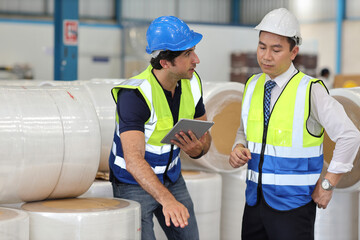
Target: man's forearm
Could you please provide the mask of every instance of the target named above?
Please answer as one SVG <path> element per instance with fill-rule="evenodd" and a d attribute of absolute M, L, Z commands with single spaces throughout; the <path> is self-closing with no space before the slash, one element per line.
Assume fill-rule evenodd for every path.
<path fill-rule="evenodd" d="M 138 159 L 136 160 L 132 159 L 127 162 L 127 169 L 130 173 L 143 189 L 147 192 L 157 201 L 162 204 L 166 201 L 172 199 L 176 200 L 168 190 L 160 181 L 156 175 L 151 168 L 151 166 L 143 159 Z"/>

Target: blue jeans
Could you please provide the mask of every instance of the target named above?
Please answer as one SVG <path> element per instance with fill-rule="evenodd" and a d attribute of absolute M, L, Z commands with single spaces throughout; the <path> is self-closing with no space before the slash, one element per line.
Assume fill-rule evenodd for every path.
<path fill-rule="evenodd" d="M 154 225 L 153 220 L 153 215 L 154 213 L 160 225 L 164 231 L 168 239 L 175 240 L 199 240 L 199 235 L 198 228 L 194 212 L 194 206 L 188 191 L 184 179 L 180 173 L 179 179 L 174 184 L 166 178 L 164 184 L 177 200 L 181 203 L 188 209 L 190 216 L 188 220 L 189 225 L 184 228 L 176 227 L 171 223 L 170 227 L 166 227 L 164 216 L 162 212 L 162 206 L 150 195 L 138 185 L 135 185 L 117 182 L 112 182 L 114 197 L 132 200 L 139 202 L 141 206 L 141 240 L 156 240 L 153 229 Z"/>

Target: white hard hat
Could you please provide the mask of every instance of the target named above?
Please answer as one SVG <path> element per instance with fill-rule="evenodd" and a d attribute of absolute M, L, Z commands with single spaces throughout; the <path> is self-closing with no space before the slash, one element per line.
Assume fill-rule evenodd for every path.
<path fill-rule="evenodd" d="M 257 30 L 264 31 L 292 38 L 294 39 L 297 45 L 301 45 L 302 40 L 300 30 L 300 26 L 298 21 L 296 17 L 290 12 L 284 8 L 279 8 L 272 11 L 265 15 L 261 22 L 254 28 Z"/>

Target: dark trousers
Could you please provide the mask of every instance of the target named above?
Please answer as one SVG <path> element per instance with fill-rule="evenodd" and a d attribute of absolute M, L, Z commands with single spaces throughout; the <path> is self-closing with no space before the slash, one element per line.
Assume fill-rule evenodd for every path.
<path fill-rule="evenodd" d="M 257 205 L 253 206 L 245 205 L 242 226 L 242 240 L 314 240 L 314 227 L 316 212 L 316 204 L 312 201 L 301 207 L 287 211 L 279 211 L 272 208 L 267 205 L 262 196 Z"/>

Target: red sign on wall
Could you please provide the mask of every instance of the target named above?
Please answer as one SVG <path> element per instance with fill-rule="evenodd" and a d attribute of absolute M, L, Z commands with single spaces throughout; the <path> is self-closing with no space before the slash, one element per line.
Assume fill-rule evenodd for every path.
<path fill-rule="evenodd" d="M 64 45 L 77 45 L 78 43 L 78 21 L 74 20 L 64 20 L 63 29 L 63 37 L 64 35 L 63 41 Z"/>

